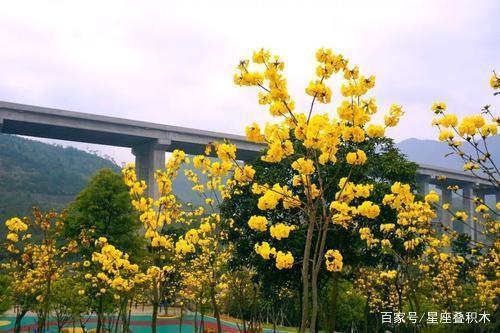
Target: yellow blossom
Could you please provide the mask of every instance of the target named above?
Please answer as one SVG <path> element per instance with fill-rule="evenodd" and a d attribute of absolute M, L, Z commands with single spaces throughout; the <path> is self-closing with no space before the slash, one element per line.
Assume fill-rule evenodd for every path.
<path fill-rule="evenodd" d="M 385 131 L 384 127 L 383 127 L 379 125 L 369 125 L 366 130 L 367 135 L 372 138 L 380 138 L 384 137 Z"/>
<path fill-rule="evenodd" d="M 430 191 L 425 197 L 425 201 L 431 203 L 439 202 L 439 195 L 434 191 Z"/>
<path fill-rule="evenodd" d="M 343 266 L 343 258 L 341 254 L 338 250 L 328 250 L 325 254 L 325 263 L 328 271 L 333 272 L 339 272 L 342 270 Z"/>
<path fill-rule="evenodd" d="M 321 103 L 330 103 L 332 93 L 330 88 L 328 87 L 323 83 L 318 80 L 314 81 L 311 81 L 309 85 L 305 90 L 308 95 L 316 97 L 317 101 Z"/>
<path fill-rule="evenodd" d="M 445 110 L 446 110 L 446 104 L 442 102 L 434 102 L 432 106 L 432 111 L 436 112 L 434 113 L 439 113 Z"/>
<path fill-rule="evenodd" d="M 254 248 L 256 253 L 260 255 L 262 258 L 267 260 L 271 258 L 270 257 L 272 254 L 273 256 L 276 255 L 276 249 L 273 247 L 272 249 L 268 242 L 263 242 L 260 244 L 255 244 L 255 246 Z"/>
<path fill-rule="evenodd" d="M 492 73 L 494 74 L 490 77 L 490 82 L 489 80 L 490 86 L 494 89 L 500 89 L 500 76 L 496 76 L 498 75 L 496 73 Z"/>
<path fill-rule="evenodd" d="M 8 229 L 9 230 L 15 232 L 22 232 L 27 230 L 28 228 L 27 224 L 25 223 L 20 219 L 16 217 L 14 218 L 8 219 L 5 223 L 5 224 Z"/>
<path fill-rule="evenodd" d="M 393 127 L 397 125 L 399 122 L 400 118 L 404 115 L 404 111 L 402 110 L 402 106 L 401 106 L 394 104 L 390 106 L 389 114 L 384 116 L 384 120 L 385 126 L 389 127 Z"/>
<path fill-rule="evenodd" d="M 314 162 L 311 159 L 300 158 L 295 161 L 291 165 L 293 169 L 304 175 L 309 175 L 315 172 Z"/>
<path fill-rule="evenodd" d="M 266 218 L 263 216 L 258 216 L 252 215 L 248 222 L 248 226 L 252 229 L 258 231 L 266 231 L 268 222 Z"/>
<path fill-rule="evenodd" d="M 380 210 L 379 206 L 374 204 L 370 201 L 364 201 L 362 204 L 357 207 L 357 212 L 361 215 L 371 219 L 375 218 L 380 214 Z"/>
<path fill-rule="evenodd" d="M 241 184 L 245 184 L 253 180 L 253 178 L 255 174 L 255 170 L 252 166 L 248 165 L 244 165 L 241 169 L 241 167 L 237 167 L 235 170 L 234 175 L 234 179 L 240 183 Z"/>
<path fill-rule="evenodd" d="M 278 223 L 270 227 L 270 233 L 273 238 L 280 240 L 284 238 L 288 238 L 291 231 L 295 230 L 295 226 L 289 226 L 282 223 Z"/>
<path fill-rule="evenodd" d="M 351 152 L 346 155 L 346 160 L 348 164 L 355 165 L 361 165 L 365 163 L 367 159 L 366 155 L 364 151 L 359 149 L 355 152 Z"/>
<path fill-rule="evenodd" d="M 452 131 L 448 130 L 441 130 L 438 137 L 439 141 L 443 141 L 452 140 L 454 137 L 454 133 Z"/>
<path fill-rule="evenodd" d="M 451 114 L 447 114 L 438 120 L 438 124 L 446 128 L 451 127 L 455 127 L 458 123 L 458 119 L 456 115 Z"/>
<path fill-rule="evenodd" d="M 282 269 L 288 269 L 292 267 L 294 262 L 294 260 L 293 256 L 290 251 L 289 251 L 285 253 L 279 250 L 276 254 L 276 267 L 281 270 Z"/>
<path fill-rule="evenodd" d="M 11 232 L 12 233 L 8 233 L 6 237 L 8 241 L 14 242 L 14 243 L 19 241 L 19 238 L 18 234 Z"/>

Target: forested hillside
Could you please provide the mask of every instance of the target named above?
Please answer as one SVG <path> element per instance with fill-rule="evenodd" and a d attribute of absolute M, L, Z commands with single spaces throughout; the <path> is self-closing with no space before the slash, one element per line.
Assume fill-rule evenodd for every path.
<path fill-rule="evenodd" d="M 421 164 L 425 164 L 437 166 L 450 169 L 463 170 L 463 165 L 464 163 L 458 156 L 454 155 L 446 157 L 451 151 L 447 144 L 439 141 L 410 138 L 398 143 L 397 146 L 407 157 L 411 161 Z M 488 138 L 488 149 L 498 167 L 500 164 L 500 136 L 495 136 Z M 465 153 L 474 155 L 475 153 L 470 144 L 464 144 L 463 149 Z M 484 150 L 484 145 L 481 141 L 479 147 Z"/>
<path fill-rule="evenodd" d="M 33 205 L 36 205 L 43 209 L 54 208 L 62 208 L 75 197 L 86 184 L 88 179 L 98 170 L 102 168 L 110 168 L 119 172 L 119 167 L 112 161 L 90 153 L 70 147 L 65 148 L 61 146 L 52 145 L 11 135 L 0 134 L 0 222 L 14 215 L 29 214 Z"/>

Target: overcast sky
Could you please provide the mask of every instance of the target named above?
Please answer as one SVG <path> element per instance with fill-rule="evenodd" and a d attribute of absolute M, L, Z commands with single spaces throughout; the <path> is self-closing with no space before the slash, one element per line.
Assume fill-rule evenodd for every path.
<path fill-rule="evenodd" d="M 376 87 L 372 92 L 383 111 L 392 103 L 402 104 L 407 113 L 400 126 L 388 132 L 397 142 L 410 137 L 434 138 L 436 133 L 430 126 L 432 116 L 428 109 L 434 100 L 444 100 L 453 112 L 464 114 L 475 112 L 483 105 L 492 102 L 488 81 L 493 69 L 500 70 L 500 1 L 435 1 L 234 1 L 26 1 L 3 1 L 0 10 L 0 100 L 72 110 L 238 134 L 242 134 L 245 126 L 253 121 L 265 122 L 268 113 L 256 104 L 256 89 L 233 86 L 232 75 L 239 60 L 250 57 L 252 50 L 264 47 L 284 57 L 290 88 L 299 110 L 310 102 L 303 92 L 314 72 L 314 51 L 320 47 L 328 47 L 348 57 L 352 63 L 359 64 L 362 72 L 377 76 Z M 80 144 L 80 148 L 98 149 L 120 161 L 133 159 L 128 150 Z M 333 105 L 322 110 L 334 110 Z M 333 99 L 340 97 L 336 90 Z"/>

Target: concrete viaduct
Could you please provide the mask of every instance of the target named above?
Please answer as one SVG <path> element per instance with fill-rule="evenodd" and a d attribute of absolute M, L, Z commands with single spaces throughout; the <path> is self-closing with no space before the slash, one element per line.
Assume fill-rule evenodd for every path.
<path fill-rule="evenodd" d="M 246 140 L 243 136 L 145 122 L 113 117 L 48 108 L 0 101 L 0 131 L 4 133 L 88 143 L 98 144 L 131 148 L 136 160 L 137 175 L 141 179 L 147 181 L 149 185 L 154 184 L 150 189 L 150 194 L 156 193 L 154 177 L 154 171 L 165 166 L 165 152 L 170 152 L 176 149 L 181 149 L 190 154 L 201 154 L 208 143 L 216 141 L 220 142 L 227 139 L 237 146 L 237 159 L 247 161 L 256 158 L 263 146 Z M 444 202 L 453 202 L 452 191 L 445 189 L 449 185 L 458 185 L 465 197 L 495 195 L 495 200 L 500 201 L 498 189 L 493 187 L 490 183 L 459 171 L 445 169 L 427 165 L 420 165 L 417 172 L 417 178 L 420 192 L 424 194 L 429 192 L 431 187 L 435 187 Z M 455 230 L 468 232 L 474 239 L 478 239 L 478 231 L 474 225 L 466 228 L 454 223 Z M 469 216 L 473 216 L 474 205 L 469 200 L 464 198 L 460 206 Z M 440 212 L 443 221 L 450 221 L 450 216 L 445 212 Z M 446 176 L 446 181 L 437 181 L 438 176 Z"/>
<path fill-rule="evenodd" d="M 262 146 L 248 141 L 242 136 L 193 129 L 105 116 L 27 105 L 5 102 L 0 101 L 0 131 L 4 133 L 88 143 L 131 148 L 136 160 L 136 171 L 139 179 L 146 180 L 152 193 L 156 193 L 156 181 L 154 181 L 154 173 L 157 169 L 164 168 L 165 162 L 165 152 L 170 152 L 178 148 L 189 154 L 202 154 L 208 143 L 227 139 L 237 146 L 237 158 L 241 160 L 250 160 L 256 157 Z"/>

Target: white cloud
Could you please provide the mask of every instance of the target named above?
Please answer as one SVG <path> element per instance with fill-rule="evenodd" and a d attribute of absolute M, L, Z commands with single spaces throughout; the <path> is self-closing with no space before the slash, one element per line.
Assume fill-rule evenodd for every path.
<path fill-rule="evenodd" d="M 500 67 L 500 36 L 496 21 L 500 6 L 497 1 L 296 1 L 254 1 L 250 3 L 234 1 L 52 1 L 4 1 L 0 20 L 0 99 L 24 103 L 145 120 L 168 124 L 241 134 L 245 125 L 252 121 L 268 119 L 265 112 L 256 103 L 256 90 L 235 88 L 231 81 L 234 67 L 240 58 L 248 57 L 254 49 L 264 46 L 286 59 L 289 84 L 299 107 L 308 103 L 302 91 L 312 76 L 314 65 L 314 51 L 321 46 L 330 47 L 346 55 L 364 71 L 377 76 L 377 86 L 373 93 L 384 110 L 393 102 L 404 105 L 408 113 L 399 126 L 390 133 L 398 140 L 410 137 L 432 138 L 435 134 L 429 126 L 431 116 L 428 109 L 433 100 L 442 99 L 457 113 L 469 113 L 490 100 L 487 82 L 491 69 Z M 115 155 L 118 160 L 132 159 L 123 149 L 110 149 L 104 151 Z"/>

